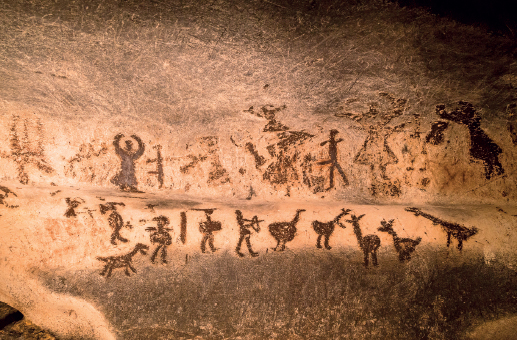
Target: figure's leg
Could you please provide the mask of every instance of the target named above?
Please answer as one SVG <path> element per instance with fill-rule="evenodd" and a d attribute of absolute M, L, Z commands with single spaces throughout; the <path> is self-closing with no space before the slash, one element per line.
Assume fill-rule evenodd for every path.
<path fill-rule="evenodd" d="M 281 251 L 284 251 L 286 248 L 286 244 L 285 246 L 286 242 L 285 240 L 282 240 Z"/>
<path fill-rule="evenodd" d="M 329 186 L 327 190 L 329 190 L 333 188 L 334 186 L 334 164 L 332 164 L 330 165 L 329 174 Z"/>
<path fill-rule="evenodd" d="M 369 256 L 368 252 L 365 251 L 364 254 L 364 263 L 363 263 L 365 267 L 368 267 L 369 261 Z"/>
<path fill-rule="evenodd" d="M 122 242 L 126 243 L 129 242 L 128 239 L 125 238 L 120 235 L 119 230 L 116 230 L 115 234 L 117 239 L 121 241 Z"/>
<path fill-rule="evenodd" d="M 155 263 L 155 260 L 157 256 L 158 252 L 160 249 L 161 245 L 158 245 L 153 253 L 151 257 L 151 262 L 154 263 Z"/>
<path fill-rule="evenodd" d="M 116 233 L 114 231 L 111 235 L 111 244 L 116 245 L 117 245 L 116 241 L 117 237 Z"/>
<path fill-rule="evenodd" d="M 244 240 L 244 236 L 245 235 L 241 234 L 236 248 L 236 252 L 240 257 L 244 257 L 244 253 L 243 255 L 240 251 L 242 242 Z"/>
<path fill-rule="evenodd" d="M 377 256 L 377 252 L 375 251 L 374 250 L 371 254 L 372 258 L 372 261 L 374 266 L 378 266 Z"/>
<path fill-rule="evenodd" d="M 250 240 L 250 235 L 247 235 L 246 240 L 247 247 L 249 252 L 251 256 L 255 257 L 258 256 L 258 253 L 254 252 L 252 249 L 252 248 Z"/>
<path fill-rule="evenodd" d="M 165 264 L 167 263 L 166 255 L 167 256 L 166 250 L 166 246 L 164 245 L 162 245 L 161 254 L 162 263 Z"/>
<path fill-rule="evenodd" d="M 329 235 L 325 235 L 325 237 L 324 244 L 326 249 L 329 250 L 332 248 L 329 244 L 329 237 L 330 237 Z"/>
<path fill-rule="evenodd" d="M 214 245 L 214 236 L 211 232 L 208 239 L 209 245 L 210 247 L 212 252 L 215 252 L 217 250 Z"/>
<path fill-rule="evenodd" d="M 203 238 L 202 239 L 200 247 L 203 254 L 204 252 L 205 254 L 206 248 L 206 242 L 208 238 L 208 234 L 204 234 Z"/>
<path fill-rule="evenodd" d="M 349 185 L 349 182 L 346 175 L 340 165 L 336 162 L 335 165 L 337 169 L 339 174 L 341 175 L 344 185 Z"/>
<path fill-rule="evenodd" d="M 316 247 L 318 248 L 322 248 L 321 243 L 321 241 L 322 235 L 318 235 Z"/>

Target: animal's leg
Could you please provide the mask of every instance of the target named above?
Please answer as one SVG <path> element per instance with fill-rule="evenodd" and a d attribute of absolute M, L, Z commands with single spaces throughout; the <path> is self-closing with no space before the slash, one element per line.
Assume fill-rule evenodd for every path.
<path fill-rule="evenodd" d="M 108 265 L 105 265 L 102 272 L 101 271 L 100 275 L 103 276 L 106 274 L 108 267 Z"/>
<path fill-rule="evenodd" d="M 364 251 L 364 263 L 363 263 L 365 267 L 368 267 L 369 261 L 369 256 L 368 252 Z"/>
<path fill-rule="evenodd" d="M 154 263 L 155 263 L 155 260 L 159 250 L 160 250 L 161 246 L 162 245 L 158 245 L 154 252 L 153 253 L 151 257 L 151 262 Z"/>
<path fill-rule="evenodd" d="M 244 240 L 244 236 L 245 235 L 241 234 L 236 248 L 236 252 L 240 257 L 244 257 L 244 253 L 243 255 L 240 251 L 242 242 Z"/>
<path fill-rule="evenodd" d="M 250 238 L 249 234 L 247 238 L 246 236 L 246 242 L 248 250 L 251 256 L 255 257 L 258 256 L 258 253 L 257 253 L 252 250 L 251 241 L 250 243 Z"/>
<path fill-rule="evenodd" d="M 461 237 L 462 236 L 458 237 L 458 243 L 457 247 L 459 251 L 462 251 L 463 243 L 463 239 L 462 241 Z"/>
<path fill-rule="evenodd" d="M 318 248 L 322 248 L 321 243 L 322 234 L 321 236 L 320 234 L 317 239 L 317 242 L 316 247 Z"/>
<path fill-rule="evenodd" d="M 208 242 L 212 252 L 215 252 L 217 250 L 214 245 L 214 235 L 212 234 L 210 234 L 208 238 Z"/>
<path fill-rule="evenodd" d="M 377 255 L 376 251 L 374 251 L 371 253 L 372 261 L 374 266 L 378 266 Z"/>
<path fill-rule="evenodd" d="M 282 243 L 281 246 L 281 247 L 280 251 L 284 251 L 286 248 L 285 243 L 286 243 L 284 239 L 281 243 Z"/>
<path fill-rule="evenodd" d="M 325 240 L 324 242 L 325 248 L 329 250 L 333 248 L 329 245 L 329 237 L 330 237 L 329 235 L 325 235 Z"/>
<path fill-rule="evenodd" d="M 136 269 L 133 267 L 131 263 L 128 263 L 129 270 L 130 269 L 135 273 L 137 273 Z"/>
<path fill-rule="evenodd" d="M 278 249 L 280 245 L 280 241 L 281 240 L 277 239 L 277 244 L 275 248 L 274 247 L 274 251 L 278 251 Z"/>
<path fill-rule="evenodd" d="M 126 264 L 125 270 L 125 274 L 126 276 L 130 276 L 130 274 L 128 266 Z"/>
<path fill-rule="evenodd" d="M 108 271 L 106 277 L 107 278 L 111 277 L 112 272 L 113 268 L 112 266 L 109 266 Z"/>
<path fill-rule="evenodd" d="M 447 232 L 447 247 L 449 247 L 451 242 L 451 232 Z"/>

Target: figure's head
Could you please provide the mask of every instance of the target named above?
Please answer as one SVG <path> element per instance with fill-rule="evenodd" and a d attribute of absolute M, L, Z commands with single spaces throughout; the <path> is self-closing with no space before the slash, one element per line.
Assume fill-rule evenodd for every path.
<path fill-rule="evenodd" d="M 133 142 L 130 140 L 126 140 L 125 143 L 125 150 L 129 152 L 132 151 L 133 146 Z"/>
<path fill-rule="evenodd" d="M 168 217 L 162 215 L 154 218 L 153 217 L 153 221 L 156 221 L 158 226 L 159 227 L 163 227 L 170 224 L 170 221 Z"/>

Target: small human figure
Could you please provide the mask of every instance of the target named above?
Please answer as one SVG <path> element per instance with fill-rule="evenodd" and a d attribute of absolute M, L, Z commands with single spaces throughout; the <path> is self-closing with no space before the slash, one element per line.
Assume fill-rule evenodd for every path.
<path fill-rule="evenodd" d="M 192 209 L 192 210 L 205 212 L 206 217 L 206 221 L 199 222 L 199 229 L 203 236 L 200 247 L 203 254 L 206 252 L 206 242 L 208 241 L 209 246 L 212 252 L 214 252 L 217 250 L 214 245 L 214 237 L 213 232 L 221 230 L 222 226 L 221 222 L 217 221 L 212 221 L 211 216 L 216 209 Z"/>
<path fill-rule="evenodd" d="M 165 216 L 161 215 L 152 219 L 157 222 L 157 228 L 154 227 L 146 228 L 146 232 L 147 231 L 153 232 L 150 235 L 150 240 L 152 244 L 158 244 L 156 248 L 151 257 L 151 262 L 154 263 L 157 256 L 161 249 L 161 259 L 163 264 L 167 264 L 166 255 L 167 257 L 166 247 L 172 244 L 172 238 L 168 231 L 173 230 L 170 228 L 166 228 L 164 227 L 170 224 L 170 220 Z"/>
<path fill-rule="evenodd" d="M 124 226 L 124 222 L 120 214 L 116 210 L 116 205 L 125 206 L 125 203 L 115 202 L 107 202 L 107 203 L 99 205 L 101 214 L 105 215 L 108 211 L 112 211 L 108 218 L 109 225 L 112 229 L 111 242 L 113 245 L 117 245 L 117 240 L 125 243 L 129 241 L 120 235 L 120 231 Z M 133 227 L 128 222 L 125 226 L 130 229 Z"/>
<path fill-rule="evenodd" d="M 333 129 L 330 132 L 329 140 L 320 143 L 320 146 L 323 146 L 328 143 L 329 145 L 329 155 L 330 159 L 328 160 L 318 162 L 317 164 L 322 165 L 330 165 L 329 174 L 329 186 L 326 190 L 328 191 L 334 187 L 334 170 L 337 169 L 338 173 L 341 175 L 344 185 L 348 185 L 349 183 L 347 178 L 344 172 L 339 164 L 337 160 L 337 144 L 343 141 L 342 137 L 336 140 L 335 137 L 340 131 Z"/>
<path fill-rule="evenodd" d="M 240 252 L 242 241 L 245 240 L 249 252 L 252 257 L 257 257 L 259 254 L 253 251 L 250 240 L 251 231 L 250 229 L 256 230 L 254 231 L 258 233 L 260 229 L 259 223 L 264 221 L 262 220 L 258 220 L 258 216 L 254 216 L 251 220 L 247 219 L 244 219 L 242 212 L 239 210 L 235 210 L 236 216 L 240 229 L 240 237 L 236 249 L 237 254 L 241 257 L 246 256 Z"/>
<path fill-rule="evenodd" d="M 15 208 L 18 206 L 13 206 L 6 203 L 4 200 L 6 198 L 11 194 L 17 197 L 17 195 L 12 191 L 8 188 L 3 186 L 0 186 L 0 204 L 2 204 L 8 208 Z M 4 193 L 1 193 L 2 192 Z"/>
<path fill-rule="evenodd" d="M 130 140 L 126 140 L 124 149 L 120 147 L 120 140 L 125 136 L 122 134 L 115 135 L 114 142 L 115 150 L 121 161 L 121 171 L 111 179 L 111 183 L 119 186 L 122 191 L 137 192 L 137 180 L 135 174 L 135 161 L 142 156 L 145 150 L 144 144 L 138 136 L 134 135 L 130 136 L 138 142 L 138 149 L 133 151 L 133 142 Z"/>
<path fill-rule="evenodd" d="M 76 208 L 82 203 L 85 201 L 80 198 L 70 199 L 72 198 L 66 198 L 66 202 L 68 206 L 68 208 L 65 213 L 64 216 L 66 216 L 68 218 L 72 217 L 76 217 L 77 215 L 75 211 L 75 207 Z"/>

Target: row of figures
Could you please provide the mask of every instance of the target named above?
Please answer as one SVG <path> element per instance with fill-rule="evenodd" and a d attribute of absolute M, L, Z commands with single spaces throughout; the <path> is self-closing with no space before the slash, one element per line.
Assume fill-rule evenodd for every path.
<path fill-rule="evenodd" d="M 327 222 L 313 221 L 311 226 L 318 235 L 315 247 L 330 250 L 329 240 L 336 226 L 346 228 L 345 222 L 351 224 L 359 246 L 364 256 L 363 263 L 365 267 L 369 266 L 371 260 L 373 266 L 378 266 L 377 252 L 381 245 L 381 241 L 378 235 L 372 234 L 363 236 L 360 221 L 365 215 L 359 215 L 351 214 L 351 210 L 342 208 L 339 214 L 332 220 Z M 171 223 L 168 217 L 161 215 L 152 219 L 158 226 L 146 228 L 146 232 L 150 232 L 150 243 L 156 247 L 151 257 L 151 262 L 155 263 L 159 254 L 162 264 L 167 264 L 167 247 L 172 245 L 171 228 L 166 227 Z M 468 228 L 459 224 L 445 221 L 427 213 L 422 212 L 419 208 L 406 208 L 407 211 L 430 220 L 436 225 L 440 225 L 447 234 L 447 247 L 449 247 L 453 236 L 458 242 L 457 248 L 461 251 L 463 247 L 463 242 L 478 232 L 475 227 Z M 235 251 L 240 258 L 246 256 L 241 251 L 242 243 L 245 242 L 250 256 L 255 257 L 260 255 L 253 250 L 250 238 L 253 231 L 257 233 L 261 230 L 260 223 L 265 221 L 254 216 L 250 219 L 246 219 L 241 210 L 235 210 L 240 236 Z M 421 236 L 415 239 L 399 237 L 393 227 L 394 219 L 387 221 L 383 219 L 378 231 L 388 233 L 393 239 L 393 244 L 400 262 L 409 261 L 413 252 L 422 240 Z M 274 250 L 280 252 L 286 250 L 286 244 L 295 238 L 297 231 L 297 224 L 304 209 L 298 209 L 292 221 L 276 222 L 269 224 L 268 229 L 277 242 Z M 130 276 L 130 270 L 136 273 L 135 269 L 132 265 L 132 259 L 137 253 L 146 254 L 150 247 L 139 242 L 131 252 L 120 256 L 98 257 L 97 259 L 106 263 L 101 275 L 111 276 L 112 269 L 124 267 L 126 275 Z M 199 222 L 199 230 L 203 235 L 200 246 L 202 252 L 207 253 L 207 243 L 212 253 L 217 250 L 214 244 L 214 232 L 222 230 L 222 222 L 212 220 L 212 215 L 215 209 L 190 209 L 194 211 L 201 211 L 205 213 L 206 220 Z M 129 241 L 120 235 L 120 230 L 124 225 L 122 219 L 116 211 L 116 204 L 111 203 L 101 204 L 101 213 L 112 212 L 108 219 L 113 229 L 111 240 L 114 245 L 118 241 L 125 242 Z M 186 212 L 181 212 L 181 231 L 180 240 L 186 244 Z M 341 219 L 348 215 L 349 219 Z"/>

